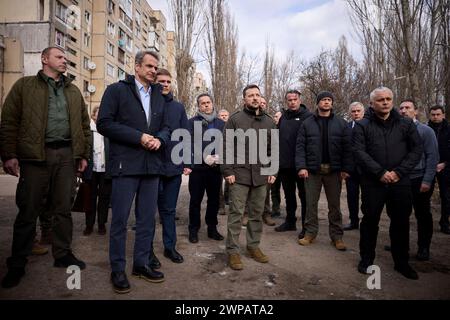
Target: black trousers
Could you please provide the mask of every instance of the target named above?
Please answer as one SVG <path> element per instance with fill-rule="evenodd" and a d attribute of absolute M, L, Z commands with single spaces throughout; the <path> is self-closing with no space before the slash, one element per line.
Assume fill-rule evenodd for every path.
<path fill-rule="evenodd" d="M 417 220 L 418 244 L 419 248 L 428 248 L 430 247 L 433 230 L 433 222 L 430 205 L 431 195 L 432 197 L 433 190 L 431 189 L 427 192 L 420 192 L 420 189 L 423 177 L 418 177 L 420 178 L 411 179 L 411 187 L 413 198 L 413 205 L 415 216 Z"/>
<path fill-rule="evenodd" d="M 201 226 L 201 204 L 206 190 L 207 198 L 207 206 L 206 210 L 205 221 L 208 227 L 213 228 L 217 227 L 218 221 L 217 216 L 219 208 L 220 186 L 222 182 L 222 176 L 219 170 L 212 168 L 195 169 L 190 173 L 188 186 L 190 195 L 189 214 L 189 232 L 198 232 Z"/>
<path fill-rule="evenodd" d="M 93 227 L 95 223 L 96 215 L 97 219 L 98 225 L 105 225 L 107 221 L 112 189 L 112 180 L 105 178 L 105 172 L 92 172 L 92 179 L 87 181 L 90 185 L 91 189 L 91 204 L 92 212 L 85 212 L 86 218 L 86 227 Z"/>
<path fill-rule="evenodd" d="M 412 194 L 410 185 L 378 185 L 372 186 L 362 185 L 362 207 L 363 217 L 360 226 L 360 253 L 361 259 L 372 265 L 375 258 L 375 251 L 379 227 L 378 227 L 381 214 L 385 204 L 387 213 L 390 219 L 389 233 L 391 242 L 391 253 L 396 266 L 403 266 L 408 263 L 409 257 L 409 219 L 412 209 Z"/>
<path fill-rule="evenodd" d="M 296 225 L 296 213 L 297 207 L 296 188 L 297 188 L 299 197 L 301 202 L 301 208 L 302 230 L 305 222 L 306 214 L 306 196 L 304 180 L 298 177 L 296 169 L 280 169 L 279 174 L 285 195 L 286 203 L 286 223 Z"/>
<path fill-rule="evenodd" d="M 352 173 L 349 178 L 346 179 L 347 201 L 349 212 L 350 223 L 353 225 L 359 225 L 359 210 L 360 180 L 360 176 L 356 173 Z"/>
<path fill-rule="evenodd" d="M 450 172 L 450 168 L 446 167 L 444 170 L 436 174 L 436 179 L 439 186 L 439 190 L 441 202 L 441 217 L 439 223 L 442 228 L 446 228 L 450 227 L 449 219 L 450 211 L 450 191 L 449 186 Z M 434 191 L 435 181 L 434 181 L 431 188 L 432 192 Z"/>

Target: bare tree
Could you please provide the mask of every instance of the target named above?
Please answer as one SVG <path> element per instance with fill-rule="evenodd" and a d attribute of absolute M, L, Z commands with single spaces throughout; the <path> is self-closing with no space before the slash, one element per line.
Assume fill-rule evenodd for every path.
<path fill-rule="evenodd" d="M 186 107 L 189 111 L 192 107 L 192 102 L 193 98 L 191 94 L 192 85 L 195 68 L 195 62 L 194 58 L 197 47 L 198 41 L 204 29 L 203 14 L 203 8 L 204 0 L 169 0 L 175 30 L 176 30 L 176 62 L 178 93 L 178 98 Z"/>
<path fill-rule="evenodd" d="M 446 94 L 445 82 L 447 81 L 445 73 L 448 68 L 448 52 L 449 48 L 445 45 L 448 41 L 449 23 L 448 19 L 449 5 L 448 0 L 371 0 L 367 1 L 359 0 L 347 0 L 352 14 L 354 25 L 360 35 L 365 51 L 365 65 L 372 87 L 383 84 L 393 88 L 398 98 L 412 97 L 423 111 L 426 106 L 439 102 L 439 97 Z M 439 43 L 445 44 L 440 47 Z"/>
<path fill-rule="evenodd" d="M 206 55 L 209 65 L 212 87 L 212 91 L 217 109 L 226 109 L 232 112 L 238 107 L 238 99 L 237 88 L 239 84 L 237 59 L 238 45 L 237 28 L 233 18 L 230 13 L 225 0 L 208 0 L 207 4 L 205 45 Z"/>

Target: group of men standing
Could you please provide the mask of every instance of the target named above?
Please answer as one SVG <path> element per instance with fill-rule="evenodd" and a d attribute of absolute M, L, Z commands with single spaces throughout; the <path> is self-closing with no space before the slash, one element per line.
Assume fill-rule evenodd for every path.
<path fill-rule="evenodd" d="M 208 198 L 205 219 L 208 237 L 219 242 L 224 239 L 217 229 L 223 178 L 229 204 L 226 241 L 229 266 L 235 270 L 243 269 L 239 241 L 244 211 L 248 213 L 246 249 L 250 257 L 264 264 L 270 259 L 260 248 L 263 224 L 273 224 L 265 209 L 269 186 L 277 182 L 283 186 L 286 202 L 286 221 L 275 228 L 275 232 L 296 231 L 297 191 L 301 202 L 301 229 L 297 242 L 304 247 L 312 244 L 318 234 L 318 202 L 323 185 L 328 203 L 329 235 L 333 246 L 340 251 L 347 250 L 343 239 L 344 230 L 361 229 L 359 272 L 364 273 L 374 262 L 379 220 L 385 204 L 390 220 L 391 250 L 396 270 L 407 278 L 417 279 L 419 275 L 409 266 L 409 219 L 413 205 L 418 222 L 419 242 L 418 259 L 428 260 L 432 231 L 430 203 L 436 171 L 442 202 L 441 231 L 450 233 L 448 215 L 450 202 L 447 163 L 450 157 L 449 143 L 450 134 L 443 107 L 431 107 L 430 127 L 418 123 L 415 102 L 407 99 L 400 104 L 400 113 L 393 109 L 393 92 L 385 87 L 376 88 L 370 95 L 370 106 L 364 116 L 364 105 L 357 103 L 350 104 L 351 123 L 333 113 L 334 95 L 324 90 L 317 95 L 316 108 L 312 113 L 301 102 L 301 93 L 294 89 L 285 94 L 286 106 L 277 123 L 265 112 L 259 87 L 252 84 L 243 89 L 243 108 L 229 116 L 224 113 L 216 114 L 211 95 L 202 94 L 197 97 L 198 113 L 188 121 L 183 105 L 175 101 L 171 92 L 171 74 L 166 70 L 158 68 L 159 56 L 150 50 L 136 53 L 135 75 L 108 86 L 103 96 L 96 123 L 96 130 L 109 140 L 108 173 L 112 179 L 109 256 L 111 267 L 111 280 L 115 293 L 127 293 L 131 289 L 125 270 L 127 228 L 131 205 L 135 204 L 136 226 L 132 275 L 150 282 L 164 282 L 161 264 L 153 249 L 156 210 L 160 215 L 163 231 L 164 256 L 176 264 L 185 261 L 176 248 L 176 209 L 182 174 L 189 175 L 189 242 L 198 243 L 201 224 L 201 205 L 205 192 Z M 20 177 L 16 195 L 19 212 L 15 221 L 11 257 L 7 259 L 8 271 L 1 284 L 7 289 L 18 285 L 25 272 L 25 266 L 33 244 L 37 218 L 49 203 L 53 214 L 53 254 L 56 267 L 78 266 L 83 269 L 87 266 L 72 253 L 71 244 L 72 239 L 71 198 L 75 173 L 84 171 L 91 153 L 91 135 L 88 114 L 81 93 L 64 75 L 67 63 L 64 50 L 52 46 L 42 52 L 42 69 L 37 76 L 21 78 L 14 86 L 5 101 L 0 129 L 0 144 L 2 161 L 6 173 Z M 177 143 L 171 140 L 171 133 L 178 129 L 187 129 L 193 137 L 198 127 L 201 133 L 201 141 L 192 140 L 191 163 L 175 163 L 171 154 Z M 343 226 L 340 205 L 341 185 L 346 180 L 351 224 Z M 209 130 L 223 131 L 223 151 L 209 148 L 210 141 L 203 138 Z M 254 132 L 257 140 L 249 143 L 248 135 L 241 139 L 226 132 Z M 360 187 L 362 192 L 362 220 L 360 225 L 358 214 Z M 273 133 L 275 129 L 279 143 L 274 149 Z M 275 162 L 278 169 L 274 172 L 268 170 Z"/>

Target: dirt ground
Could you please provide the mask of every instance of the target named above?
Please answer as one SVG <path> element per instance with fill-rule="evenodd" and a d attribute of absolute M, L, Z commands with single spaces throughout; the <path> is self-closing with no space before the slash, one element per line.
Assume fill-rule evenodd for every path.
<path fill-rule="evenodd" d="M 383 250 L 383 244 L 389 244 L 388 231 L 389 219 L 383 215 L 379 230 L 376 264 L 381 268 L 381 289 L 370 290 L 367 286 L 368 275 L 359 274 L 356 269 L 359 258 L 358 249 L 359 231 L 346 231 L 344 238 L 349 250 L 340 252 L 330 245 L 325 197 L 322 193 L 319 207 L 320 213 L 320 230 L 316 243 L 304 248 L 297 243 L 297 231 L 278 233 L 271 227 L 265 226 L 260 248 L 271 258 L 268 264 L 259 264 L 243 254 L 244 271 L 234 271 L 227 267 L 224 241 L 218 242 L 207 238 L 204 222 L 199 235 L 199 244 L 190 244 L 187 239 L 188 209 L 189 194 L 184 180 L 179 200 L 178 213 L 180 218 L 177 222 L 178 243 L 177 249 L 185 258 L 184 264 L 174 264 L 163 256 L 161 226 L 157 224 L 154 249 L 162 264 L 162 271 L 165 275 L 165 282 L 158 284 L 149 283 L 129 276 L 132 288 L 130 294 L 118 295 L 113 292 L 109 279 L 110 273 L 108 258 L 108 236 L 101 236 L 95 233 L 88 237 L 82 235 L 84 224 L 84 214 L 73 213 L 74 226 L 73 245 L 75 255 L 87 262 L 87 268 L 81 272 L 81 290 L 69 290 L 65 284 L 69 276 L 64 269 L 54 268 L 51 254 L 30 257 L 26 273 L 19 286 L 8 290 L 0 289 L 0 299 L 133 299 L 196 300 L 263 299 L 286 300 L 323 299 L 361 299 L 365 300 L 380 299 L 392 300 L 401 299 L 450 299 L 450 236 L 438 232 L 438 205 L 432 206 L 435 222 L 431 252 L 432 256 L 430 262 L 418 262 L 415 258 L 417 236 L 415 219 L 411 217 L 411 265 L 418 271 L 420 279 L 416 281 L 408 280 L 393 270 L 393 263 L 389 252 Z M 4 276 L 6 269 L 5 263 L 10 251 L 13 224 L 17 210 L 14 201 L 15 186 L 18 181 L 14 178 L 0 175 L 0 277 Z M 127 273 L 131 274 L 131 262 L 134 234 L 131 228 L 135 218 L 130 216 L 127 247 Z M 219 231 L 226 236 L 226 216 L 219 215 Z M 348 214 L 344 189 L 341 204 L 345 224 Z M 241 245 L 245 248 L 245 228 L 241 234 Z M 283 203 L 282 207 L 283 217 L 285 212 Z M 283 222 L 281 217 L 277 222 Z"/>

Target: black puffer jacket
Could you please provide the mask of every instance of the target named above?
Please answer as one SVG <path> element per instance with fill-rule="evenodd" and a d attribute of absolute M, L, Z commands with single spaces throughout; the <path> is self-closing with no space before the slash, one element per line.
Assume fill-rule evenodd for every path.
<path fill-rule="evenodd" d="M 399 185 L 409 184 L 409 175 L 421 159 L 423 148 L 421 140 L 416 127 L 412 120 L 401 116 L 397 111 L 393 109 L 388 120 L 384 121 L 377 116 L 370 107 L 364 119 L 357 122 L 353 130 L 352 144 L 354 149 L 354 154 L 359 170 L 362 175 L 362 184 L 381 184 L 380 179 L 386 171 L 395 171 L 400 178 Z"/>
<path fill-rule="evenodd" d="M 295 163 L 297 171 L 305 169 L 313 173 L 318 173 L 322 160 L 322 148 L 321 127 L 318 113 L 306 119 L 301 126 L 298 134 L 296 146 Z M 349 173 L 353 170 L 353 166 L 351 144 L 351 130 L 345 120 L 338 116 L 332 113 L 328 123 L 328 147 L 330 159 L 330 166 L 332 171 L 341 171 Z"/>
<path fill-rule="evenodd" d="M 304 120 L 310 117 L 313 114 L 309 111 L 308 111 L 305 105 L 301 105 L 299 109 L 294 111 L 290 110 L 286 110 L 281 117 L 278 125 L 279 129 L 279 149 L 280 155 L 279 160 L 281 169 L 295 168 L 295 157 L 296 143 L 299 129 Z"/>

